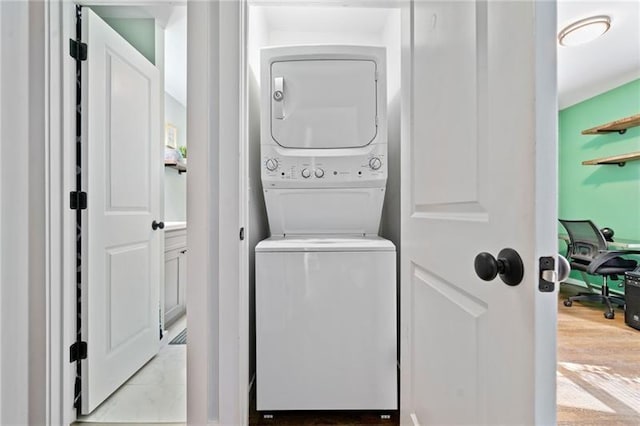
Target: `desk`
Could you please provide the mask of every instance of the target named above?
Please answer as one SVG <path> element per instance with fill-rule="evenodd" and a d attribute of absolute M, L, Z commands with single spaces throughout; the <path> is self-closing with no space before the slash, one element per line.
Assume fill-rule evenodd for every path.
<path fill-rule="evenodd" d="M 640 241 L 619 238 L 615 238 L 615 241 L 611 242 L 607 242 L 607 247 L 612 250 L 618 250 L 622 251 L 627 250 L 636 250 L 640 249 Z M 568 243 L 570 242 L 569 235 L 562 233 L 558 234 L 558 239 L 561 239 Z"/>

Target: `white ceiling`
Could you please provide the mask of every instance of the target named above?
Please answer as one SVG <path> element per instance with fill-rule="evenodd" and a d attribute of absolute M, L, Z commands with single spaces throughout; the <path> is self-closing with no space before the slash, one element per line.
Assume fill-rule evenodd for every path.
<path fill-rule="evenodd" d="M 576 20 L 596 15 L 607 15 L 611 17 L 611 29 L 601 37 L 584 45 L 567 47 L 558 46 L 558 77 L 559 109 L 564 108 L 604 92 L 640 77 L 640 1 L 636 0 L 616 1 L 558 0 L 558 31 Z"/>
<path fill-rule="evenodd" d="M 558 46 L 558 96 L 560 109 L 574 104 L 640 77 L 640 0 L 617 0 L 603 1 L 581 0 L 558 0 L 558 30 L 575 21 L 589 16 L 605 14 L 611 16 L 611 29 L 602 37 L 586 45 L 568 47 Z M 368 34 L 381 30 L 386 22 L 383 10 L 376 12 L 369 10 L 367 14 L 370 19 L 353 19 L 357 14 L 357 8 L 352 9 L 353 13 L 332 14 L 333 7 L 320 7 L 318 2 L 309 1 L 306 6 L 294 8 L 293 4 L 300 5 L 300 1 L 260 1 L 252 0 L 252 4 L 266 6 L 289 4 L 287 13 L 278 13 L 275 7 L 268 8 L 266 19 L 269 29 L 275 31 L 331 31 L 337 28 L 348 28 Z M 165 83 L 167 92 L 186 105 L 186 7 L 174 5 L 174 13 L 167 19 L 165 39 L 166 49 Z M 370 6 L 392 5 L 394 1 L 374 2 Z M 344 0 L 334 0 L 331 5 L 344 4 Z M 351 1 L 356 5 L 362 5 L 357 1 Z M 313 13 L 308 12 L 313 5 Z"/>

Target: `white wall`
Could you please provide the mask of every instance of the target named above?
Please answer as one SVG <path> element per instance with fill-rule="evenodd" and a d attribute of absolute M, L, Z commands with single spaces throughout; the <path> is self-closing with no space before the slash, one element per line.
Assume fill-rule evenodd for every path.
<path fill-rule="evenodd" d="M 401 75 L 401 31 L 400 10 L 396 9 L 389 13 L 389 17 L 384 33 L 384 44 L 387 49 L 387 73 L 388 129 L 388 150 L 389 172 L 382 215 L 380 235 L 392 241 L 396 245 L 398 265 L 400 258 L 400 208 L 401 204 L 400 195 L 400 169 L 401 165 L 400 158 L 401 136 L 401 101 L 400 97 Z"/>
<path fill-rule="evenodd" d="M 186 75 L 187 71 L 186 42 L 187 23 L 186 6 L 175 5 L 174 11 L 166 25 L 165 32 L 165 56 L 167 59 L 165 63 L 165 88 L 167 92 L 181 104 L 186 105 Z"/>
<path fill-rule="evenodd" d="M 186 207 L 187 179 L 188 173 L 179 174 L 177 170 L 165 167 L 164 174 L 164 221 L 186 221 L 187 217 Z M 185 105 L 183 105 L 169 94 L 165 92 L 164 95 L 165 100 L 164 104 L 165 110 L 165 123 L 170 123 L 177 127 L 177 140 L 178 146 L 187 146 L 187 118 Z"/>
<path fill-rule="evenodd" d="M 260 132 L 260 95 L 259 84 L 260 78 L 259 61 L 259 46 L 269 37 L 261 8 L 251 8 L 249 12 L 250 28 L 247 39 L 248 62 L 257 68 L 250 68 L 247 76 L 248 84 L 249 109 L 248 114 L 249 123 L 248 136 L 248 152 L 249 216 L 248 230 L 249 250 L 249 381 L 253 379 L 255 372 L 255 247 L 257 243 L 269 236 L 269 231 L 261 179 Z"/>
<path fill-rule="evenodd" d="M 260 48 L 269 42 L 269 36 L 263 7 L 250 7 L 247 12 L 248 17 L 247 52 L 247 59 L 249 70 L 249 78 L 257 82 L 259 88 L 260 76 Z"/>

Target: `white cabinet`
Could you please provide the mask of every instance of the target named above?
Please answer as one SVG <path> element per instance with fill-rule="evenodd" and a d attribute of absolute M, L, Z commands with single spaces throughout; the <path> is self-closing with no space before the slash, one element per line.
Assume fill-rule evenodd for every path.
<path fill-rule="evenodd" d="M 165 231 L 165 268 L 164 291 L 164 329 L 168 328 L 172 323 L 186 312 L 186 264 L 187 258 L 186 227 L 176 228 L 169 227 Z"/>

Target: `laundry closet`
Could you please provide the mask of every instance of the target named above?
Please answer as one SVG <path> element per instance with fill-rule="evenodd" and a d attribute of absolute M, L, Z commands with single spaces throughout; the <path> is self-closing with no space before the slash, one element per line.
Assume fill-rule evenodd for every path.
<path fill-rule="evenodd" d="M 290 3 L 273 5 L 249 2 L 247 31 L 249 223 L 250 309 L 249 376 L 257 392 L 258 411 L 346 409 L 392 410 L 397 408 L 398 305 L 398 267 L 400 240 L 400 66 L 400 7 L 365 7 L 337 4 L 325 6 Z M 335 92 L 336 103 L 357 103 L 363 108 L 345 108 L 343 116 L 335 115 L 324 121 L 312 112 L 332 114 L 314 106 L 289 117 L 293 102 L 301 106 L 305 81 L 331 104 L 331 79 L 344 87 Z M 324 125 L 351 119 L 361 122 L 351 127 L 350 141 L 334 145 L 327 140 L 340 140 L 339 131 Z M 384 388 L 367 397 L 346 385 L 381 373 L 382 378 L 374 378 L 370 387 Z M 310 277 L 315 267 L 328 285 L 325 295 L 318 296 L 318 280 Z M 346 357 L 341 361 L 338 351 L 327 349 L 313 339 L 322 339 L 344 348 Z M 380 292 L 369 301 L 370 291 L 361 287 L 381 281 Z M 315 124 L 293 125 L 293 119 L 315 120 Z M 311 307 L 322 309 L 312 317 L 305 316 Z M 295 381 L 290 387 L 283 387 L 280 378 Z M 385 344 L 370 343 L 384 333 Z M 371 84 L 363 82 L 364 76 L 370 74 Z M 319 297 L 320 307 L 309 298 Z M 328 356 L 336 358 L 323 365 Z M 302 95 L 292 102 L 289 97 Z"/>

